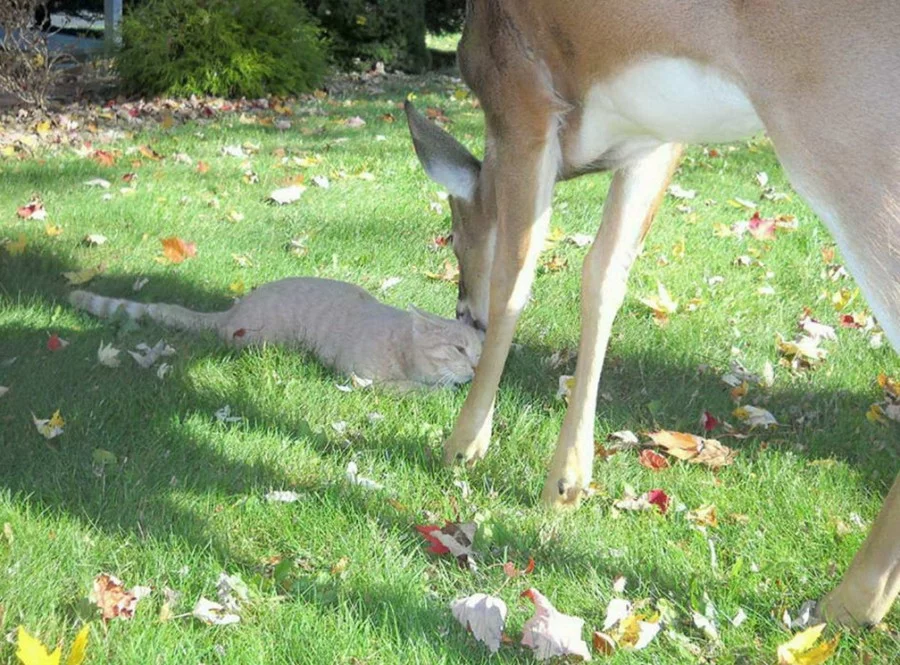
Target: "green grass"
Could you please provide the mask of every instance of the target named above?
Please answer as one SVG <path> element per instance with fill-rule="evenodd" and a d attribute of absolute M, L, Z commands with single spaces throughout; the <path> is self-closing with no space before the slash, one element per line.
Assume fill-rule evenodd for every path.
<path fill-rule="evenodd" d="M 248 287 L 291 275 L 316 275 L 356 282 L 375 292 L 388 276 L 403 280 L 380 297 L 398 307 L 410 303 L 447 316 L 454 311 L 455 286 L 425 278 L 452 254 L 427 248 L 432 238 L 449 230 L 449 211 L 416 161 L 398 103 L 414 88 L 419 106 L 440 105 L 453 122 L 452 132 L 479 154 L 482 114 L 441 79 L 410 79 L 403 88 L 295 104 L 291 130 L 240 123 L 236 115 L 137 133 L 114 146 L 120 150 L 148 144 L 167 157 L 158 163 L 125 154 L 109 169 L 66 151 L 0 162 L 0 238 L 26 235 L 27 249 L 16 257 L 0 250 L 0 384 L 12 388 L 0 401 L 0 523 L 10 524 L 12 542 L 0 534 L 0 635 L 24 625 L 48 644 L 69 643 L 87 614 L 84 601 L 95 575 L 104 571 L 156 588 L 131 621 L 94 622 L 87 663 L 426 663 L 533 662 L 531 654 L 508 646 L 494 660 L 451 619 L 447 603 L 465 593 L 499 591 L 511 607 L 508 632 L 515 637 L 531 611 L 517 596 L 529 584 L 543 591 L 562 611 L 584 617 L 590 630 L 600 628 L 616 574 L 628 577 L 627 597 L 670 600 L 682 615 L 674 627 L 723 664 L 775 662 L 775 646 L 788 638 L 779 616 L 832 588 L 865 535 L 860 528 L 839 536 L 836 523 L 871 522 L 897 469 L 898 427 L 870 424 L 864 413 L 879 397 L 877 373 L 900 374 L 898 359 L 889 346 L 874 350 L 860 331 L 841 329 L 822 368 L 797 374 L 778 366 L 772 390 L 753 389 L 745 402 L 770 408 L 784 426 L 726 442 L 741 451 L 735 464 L 717 473 L 681 462 L 657 475 L 639 465 L 632 451 L 595 463 L 598 495 L 573 514 L 549 514 L 536 502 L 565 409 L 555 397 L 558 375 L 572 372 L 573 363 L 549 371 L 543 363 L 555 350 L 577 346 L 580 262 L 586 250 L 562 243 L 553 250 L 569 262 L 564 270 L 539 274 L 500 390 L 492 451 L 473 472 L 447 471 L 439 465 L 439 447 L 464 399 L 465 389 L 405 396 L 336 390 L 343 380 L 302 354 L 273 348 L 238 354 L 203 339 L 157 328 L 121 329 L 70 310 L 61 272 L 106 264 L 107 270 L 87 287 L 107 295 L 130 296 L 137 277 L 150 278 L 137 299 L 173 301 L 200 309 L 227 306 L 230 284 L 240 280 Z M 674 179 L 698 192 L 694 214 L 680 213 L 668 196 L 630 280 L 630 291 L 613 331 L 596 426 L 599 441 L 615 430 L 664 428 L 696 432 L 703 409 L 736 423 L 721 375 L 735 356 L 755 372 L 776 359 L 775 333 L 791 338 L 805 306 L 824 323 L 836 324 L 837 313 L 819 294 L 838 287 L 824 278 L 820 250 L 832 240 L 802 202 L 760 202 L 762 214 L 794 213 L 800 228 L 769 243 L 715 237 L 713 226 L 750 217 L 727 199 L 759 197 L 754 172 L 764 169 L 781 192 L 788 188 L 768 142 L 758 139 L 713 157 L 693 148 Z M 214 629 L 185 618 L 158 621 L 164 586 L 183 592 L 182 614 L 202 595 L 215 599 L 215 580 L 222 570 L 243 575 L 253 597 L 240 625 Z M 433 520 L 425 511 L 451 520 L 457 506 L 464 519 L 479 516 L 479 572 L 460 571 L 452 560 L 430 556 L 412 526 Z M 570 234 L 595 231 L 609 176 L 590 176 L 557 187 L 553 224 Z M 677 513 L 614 514 L 610 507 L 628 484 L 641 491 L 660 486 L 687 508 L 715 503 L 722 524 L 704 535 Z M 164 381 L 126 358 L 117 370 L 98 365 L 95 352 L 102 341 L 124 349 L 164 338 L 178 350 Z M 900 646 L 889 631 L 845 635 L 833 663 L 890 663 L 900 658 Z M 645 652 L 616 654 L 614 663 L 695 663 L 698 658 L 662 634 Z M 704 300 L 695 312 L 680 311 L 659 327 L 638 299 L 653 292 L 659 280 L 683 306 L 693 296 Z M 330 177 L 330 189 L 312 187 L 293 205 L 273 208 L 264 198 L 286 178 L 300 173 Z M 706 596 L 718 607 L 722 645 L 710 645 L 689 620 L 691 609 L 704 609 Z M 160 238 L 172 235 L 197 243 L 198 256 L 179 265 L 159 263 Z M 15 218 L 33 193 L 39 193 L 63 235 L 48 238 L 42 223 Z M 388 488 L 384 495 L 348 486 L 342 478 L 349 460 Z M 47 419 L 58 408 L 68 423 L 50 446 L 35 431 L 30 414 Z M 531 577 L 506 583 L 500 564 L 509 560 L 523 566 L 531 556 L 537 565 Z M 262 496 L 271 489 L 295 489 L 303 500 L 289 505 L 267 503 Z M 259 144 L 249 162 L 219 154 L 222 145 Z M 277 559 L 300 561 L 277 585 L 268 564 Z M 282 163 L 280 148 L 287 157 L 321 155 L 321 164 L 306 168 Z M 81 183 L 96 176 L 113 181 L 111 200 Z M 758 250 L 766 269 L 735 266 L 735 257 Z M 95 448 L 113 452 L 118 462 L 98 470 L 91 462 Z M 179 151 L 211 165 L 205 175 L 171 157 Z M 227 404 L 244 422 L 219 425 L 212 414 Z M 89 249 L 78 242 L 86 233 L 103 233 L 109 243 Z M 139 173 L 133 195 L 118 192 L 127 171 Z M 285 245 L 305 235 L 309 253 L 295 257 Z M 52 332 L 71 344 L 52 354 L 44 345 Z M 0 640 L 0 662 L 14 662 L 14 646 Z M 357 114 L 368 122 L 359 130 L 335 122 Z M 767 269 L 776 296 L 757 294 Z M 727 622 L 740 607 L 750 616 L 738 629 Z M 343 556 L 351 563 L 340 576 L 329 571 Z M 464 479 L 472 489 L 465 500 L 454 481 Z M 709 538 L 715 545 L 719 567 L 711 568 Z M 675 259 L 671 248 L 684 239 L 685 255 Z M 253 266 L 241 267 L 232 256 L 248 255 Z M 243 181 L 248 168 L 257 173 L 258 185 Z M 370 425 L 369 412 L 381 412 L 385 420 Z M 716 274 L 726 279 L 714 288 L 705 281 Z M 342 436 L 330 424 L 348 422 Z M 887 623 L 898 628 L 896 608 Z"/>

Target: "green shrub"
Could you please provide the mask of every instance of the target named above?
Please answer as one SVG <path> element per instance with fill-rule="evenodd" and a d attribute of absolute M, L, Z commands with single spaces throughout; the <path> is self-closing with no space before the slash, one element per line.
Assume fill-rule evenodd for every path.
<path fill-rule="evenodd" d="M 299 0 L 309 9 L 327 33 L 332 49 L 333 58 L 341 67 L 351 67 L 355 58 L 359 58 L 367 66 L 377 61 L 411 71 L 420 71 L 428 67 L 429 61 L 428 51 L 425 45 L 425 0 Z"/>
<path fill-rule="evenodd" d="M 465 14 L 466 0 L 425 0 L 425 18 L 427 30 L 434 34 L 442 34 L 458 32 L 462 30 Z"/>
<path fill-rule="evenodd" d="M 305 9 L 294 0 L 148 0 L 126 15 L 122 25 L 122 46 L 115 63 L 125 90 L 139 93 L 184 95 L 204 93 L 222 96 L 240 96 L 257 97 L 267 93 L 286 94 L 309 90 L 320 82 L 326 70 L 325 47 L 319 33 Z"/>

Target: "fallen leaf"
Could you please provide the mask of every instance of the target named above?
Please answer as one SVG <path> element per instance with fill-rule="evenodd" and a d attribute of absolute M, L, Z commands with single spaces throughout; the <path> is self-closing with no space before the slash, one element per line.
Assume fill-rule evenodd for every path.
<path fill-rule="evenodd" d="M 667 189 L 667 193 L 674 198 L 684 200 L 693 200 L 696 196 L 696 190 L 688 190 L 673 182 Z"/>
<path fill-rule="evenodd" d="M 648 492 L 638 496 L 632 486 L 626 485 L 624 489 L 623 497 L 614 503 L 614 507 L 621 510 L 636 511 L 643 511 L 653 509 L 648 499 Z"/>
<path fill-rule="evenodd" d="M 587 234 L 577 233 L 566 237 L 565 241 L 570 243 L 580 248 L 582 248 L 592 244 L 595 236 Z"/>
<path fill-rule="evenodd" d="M 685 516 L 687 520 L 693 524 L 715 528 L 718 526 L 718 522 L 716 508 L 714 505 L 704 505 L 692 510 L 688 511 Z"/>
<path fill-rule="evenodd" d="M 70 286 L 85 284 L 104 272 L 106 267 L 103 263 L 92 268 L 88 268 L 77 271 L 63 272 L 62 274 L 67 280 Z"/>
<path fill-rule="evenodd" d="M 652 505 L 656 505 L 662 514 L 666 514 L 669 506 L 670 500 L 669 496 L 661 489 L 652 489 L 647 492 L 647 501 Z"/>
<path fill-rule="evenodd" d="M 46 346 L 49 351 L 54 352 L 63 349 L 69 345 L 69 342 L 61 338 L 55 333 L 48 338 Z"/>
<path fill-rule="evenodd" d="M 757 210 L 748 222 L 748 231 L 752 237 L 758 240 L 775 240 L 776 221 L 773 219 L 765 219 L 761 217 Z"/>
<path fill-rule="evenodd" d="M 602 630 L 607 631 L 616 625 L 617 623 L 631 615 L 633 606 L 631 602 L 623 598 L 612 598 L 607 606 Z"/>
<path fill-rule="evenodd" d="M 778 423 L 774 416 L 768 411 L 759 407 L 746 405 L 738 408 L 733 411 L 734 416 L 752 427 L 762 427 L 767 428 L 771 426 L 777 426 Z"/>
<path fill-rule="evenodd" d="M 3 246 L 7 253 L 11 256 L 15 256 L 23 254 L 27 245 L 27 240 L 25 234 L 19 234 L 16 241 L 5 239 Z"/>
<path fill-rule="evenodd" d="M 270 491 L 265 495 L 265 499 L 270 502 L 281 503 L 292 503 L 300 500 L 301 495 L 293 491 Z"/>
<path fill-rule="evenodd" d="M 575 377 L 571 375 L 561 375 L 558 379 L 558 387 L 556 395 L 556 399 L 561 399 L 567 403 L 575 387 Z"/>
<path fill-rule="evenodd" d="M 77 634 L 68 657 L 66 660 L 66 665 L 81 665 L 86 655 L 90 629 L 90 625 L 85 624 Z"/>
<path fill-rule="evenodd" d="M 46 219 L 47 213 L 40 200 L 35 199 L 24 206 L 19 207 L 17 210 L 17 214 L 20 218 L 27 219 L 31 219 L 37 221 L 42 221 Z"/>
<path fill-rule="evenodd" d="M 456 558 L 459 566 L 474 571 L 477 567 L 474 560 L 474 553 L 472 546 L 477 528 L 476 522 L 456 523 L 447 522 L 443 528 L 433 525 L 416 525 L 416 529 L 431 544 L 427 551 L 437 555 L 450 554 Z"/>
<path fill-rule="evenodd" d="M 823 324 L 806 315 L 799 323 L 800 328 L 812 338 L 823 340 L 836 340 L 836 334 L 833 327 Z"/>
<path fill-rule="evenodd" d="M 144 157 L 153 161 L 159 161 L 164 157 L 149 146 L 145 145 L 139 147 L 139 153 Z"/>
<path fill-rule="evenodd" d="M 0 397 L 2 397 L 7 393 L 10 391 L 9 387 L 4 386 L 0 386 Z"/>
<path fill-rule="evenodd" d="M 94 578 L 89 600 L 95 604 L 101 611 L 101 617 L 105 622 L 115 618 L 129 619 L 133 618 L 137 603 L 143 598 L 150 594 L 151 588 L 144 586 L 136 586 L 129 590 L 125 589 L 121 581 L 114 576 L 106 573 L 101 573 Z"/>
<path fill-rule="evenodd" d="M 533 558 L 529 558 L 528 563 L 524 569 L 518 570 L 513 562 L 506 562 L 503 566 L 504 573 L 510 578 L 525 576 L 533 572 L 535 566 L 535 562 Z M 464 493 L 464 499 L 465 497 L 465 491 Z"/>
<path fill-rule="evenodd" d="M 174 348 L 170 346 L 163 340 L 159 340 L 152 348 L 145 343 L 141 343 L 136 346 L 134 351 L 127 351 L 142 368 L 148 369 L 154 365 L 160 358 L 174 355 L 176 352 Z"/>
<path fill-rule="evenodd" d="M 455 600 L 450 605 L 452 614 L 457 621 L 470 631 L 476 640 L 483 642 L 487 646 L 491 653 L 497 653 L 500 647 L 502 634 L 507 614 L 507 607 L 502 599 L 481 593 L 477 593 L 467 597 Z"/>
<path fill-rule="evenodd" d="M 50 419 L 38 419 L 32 414 L 34 424 L 40 434 L 49 440 L 54 438 L 62 434 L 64 430 L 65 422 L 61 415 L 60 410 L 57 409 Z"/>
<path fill-rule="evenodd" d="M 210 167 L 205 161 L 200 160 L 197 164 L 197 173 L 204 174 L 208 172 Z"/>
<path fill-rule="evenodd" d="M 578 655 L 586 661 L 592 659 L 587 645 L 582 638 L 584 622 L 581 618 L 564 614 L 555 609 L 548 599 L 532 587 L 520 594 L 533 602 L 535 606 L 535 614 L 524 623 L 523 630 L 522 644 L 531 648 L 537 660 L 545 660 L 559 656 Z"/>
<path fill-rule="evenodd" d="M 104 179 L 100 178 L 95 178 L 84 182 L 85 185 L 91 187 L 98 187 L 102 189 L 107 189 L 111 186 L 110 182 Z"/>
<path fill-rule="evenodd" d="M 818 624 L 795 635 L 789 640 L 777 647 L 778 665 L 818 665 L 829 659 L 835 652 L 840 636 L 836 636 L 831 640 L 827 640 L 815 645 L 825 628 L 825 624 Z"/>
<path fill-rule="evenodd" d="M 709 411 L 705 411 L 701 414 L 700 421 L 701 426 L 705 432 L 709 432 L 713 430 L 721 424 Z"/>
<path fill-rule="evenodd" d="M 641 465 L 654 471 L 659 471 L 669 467 L 669 464 L 665 457 L 649 449 L 641 450 L 639 457 L 639 462 Z"/>
<path fill-rule="evenodd" d="M 229 292 L 236 296 L 242 296 L 246 291 L 246 287 L 244 281 L 239 279 L 231 283 L 228 288 Z"/>
<path fill-rule="evenodd" d="M 45 234 L 49 237 L 57 237 L 61 235 L 64 230 L 62 226 L 50 224 L 45 224 Z"/>
<path fill-rule="evenodd" d="M 366 123 L 364 119 L 359 116 L 353 116 L 353 117 L 346 119 L 344 123 L 347 127 L 356 129 L 363 127 Z"/>
<path fill-rule="evenodd" d="M 732 464 L 738 452 L 725 446 L 715 439 L 708 439 L 685 433 L 662 430 L 657 432 L 648 433 L 654 444 L 663 448 L 672 456 L 696 464 L 703 464 L 713 469 Z"/>
<path fill-rule="evenodd" d="M 114 166 L 116 159 L 116 155 L 112 152 L 101 150 L 96 150 L 91 154 L 91 159 L 100 165 L 106 167 Z"/>
<path fill-rule="evenodd" d="M 306 189 L 306 187 L 301 185 L 293 185 L 275 190 L 270 193 L 269 198 L 276 203 L 280 205 L 285 205 L 295 202 L 299 199 Z"/>
<path fill-rule="evenodd" d="M 779 351 L 794 369 L 807 369 L 825 360 L 828 351 L 819 347 L 819 343 L 822 338 L 803 335 L 792 341 L 785 340 L 781 335 L 777 335 L 776 344 Z"/>
<path fill-rule="evenodd" d="M 58 646 L 54 652 L 50 653 L 40 641 L 29 634 L 24 627 L 20 625 L 17 632 L 16 647 L 17 645 L 16 655 L 23 665 L 59 665 L 61 656 L 61 647 Z M 86 625 L 77 633 L 65 665 L 81 665 L 85 657 L 90 629 L 90 625 Z"/>
<path fill-rule="evenodd" d="M 592 635 L 592 643 L 595 651 L 602 655 L 607 656 L 613 655 L 616 651 L 617 645 L 615 641 L 611 636 L 599 631 L 595 631 Z"/>
<path fill-rule="evenodd" d="M 223 571 L 221 572 L 216 584 L 217 594 L 219 601 L 226 610 L 233 612 L 239 611 L 239 603 L 246 603 L 249 599 L 249 589 L 246 583 L 241 579 L 240 575 L 229 575 Z"/>
<path fill-rule="evenodd" d="M 678 303 L 672 299 L 668 292 L 662 283 L 658 282 L 658 290 L 657 295 L 648 296 L 640 299 L 641 303 L 652 309 L 655 319 L 659 323 L 664 323 L 668 321 L 668 315 L 676 312 L 678 308 Z"/>
<path fill-rule="evenodd" d="M 228 625 L 240 622 L 240 617 L 236 614 L 230 613 L 220 604 L 201 597 L 197 602 L 192 611 L 192 615 L 199 620 L 209 625 Z"/>
<path fill-rule="evenodd" d="M 101 234 L 88 234 L 83 239 L 82 243 L 87 246 L 99 246 L 104 244 L 108 241 L 107 237 Z"/>
<path fill-rule="evenodd" d="M 454 283 L 458 282 L 459 274 L 458 268 L 454 263 L 449 260 L 445 260 L 442 272 L 437 273 L 426 271 L 423 274 L 429 279 Z"/>
<path fill-rule="evenodd" d="M 371 479 L 358 474 L 358 468 L 355 462 L 352 461 L 348 463 L 345 474 L 347 479 L 351 484 L 356 485 L 368 490 L 383 490 L 385 486 Z"/>
<path fill-rule="evenodd" d="M 657 614 L 654 621 L 646 621 L 647 617 L 640 615 L 629 615 L 621 620 L 616 629 L 610 636 L 616 643 L 620 647 L 627 650 L 642 650 L 654 639 L 661 629 Z"/>
<path fill-rule="evenodd" d="M 696 611 L 692 611 L 692 620 L 695 626 L 703 631 L 703 632 L 710 640 L 717 641 L 719 640 L 719 635 L 718 630 L 713 620 L 709 617 Z"/>
<path fill-rule="evenodd" d="M 173 263 L 178 264 L 189 258 L 194 257 L 198 251 L 195 243 L 187 242 L 176 236 L 161 239 L 161 243 L 163 247 L 163 253 L 166 259 Z"/>

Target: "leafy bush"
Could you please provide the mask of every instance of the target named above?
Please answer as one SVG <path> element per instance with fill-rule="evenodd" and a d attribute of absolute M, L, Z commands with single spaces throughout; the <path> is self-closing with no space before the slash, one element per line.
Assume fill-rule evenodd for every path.
<path fill-rule="evenodd" d="M 332 53 L 336 62 L 343 67 L 352 66 L 355 58 L 359 58 L 367 65 L 379 61 L 411 71 L 421 71 L 429 65 L 429 57 L 425 42 L 425 0 L 301 0 L 320 23 L 326 32 L 332 45 Z"/>
<path fill-rule="evenodd" d="M 222 96 L 260 96 L 267 93 L 284 94 L 309 90 L 321 81 L 326 69 L 325 45 L 306 10 L 294 0 L 147 0 L 125 16 L 122 26 L 122 46 L 115 63 L 123 85 L 128 91 L 150 94 L 166 93 L 177 95 L 204 93 Z"/>
<path fill-rule="evenodd" d="M 427 30 L 435 34 L 444 34 L 462 31 L 466 4 L 465 0 L 425 0 L 425 18 Z"/>

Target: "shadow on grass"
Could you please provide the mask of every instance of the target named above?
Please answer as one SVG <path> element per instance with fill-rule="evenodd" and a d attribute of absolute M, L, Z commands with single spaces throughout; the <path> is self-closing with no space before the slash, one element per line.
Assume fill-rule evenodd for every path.
<path fill-rule="evenodd" d="M 276 470 L 264 462 L 245 462 L 229 458 L 209 435 L 189 422 L 192 413 L 212 414 L 227 402 L 251 424 L 324 455 L 342 455 L 341 449 L 328 436 L 314 432 L 299 414 L 272 413 L 259 399 L 235 386 L 227 395 L 199 388 L 191 381 L 190 364 L 206 354 L 227 361 L 234 354 L 208 339 L 184 337 L 172 373 L 164 382 L 126 362 L 120 373 L 131 372 L 125 384 L 118 374 L 116 391 L 102 388 L 108 369 L 97 367 L 93 357 L 101 341 L 109 341 L 113 328 L 82 330 L 53 323 L 47 320 L 5 326 L 0 334 L 0 362 L 17 355 L 17 362 L 0 369 L 0 383 L 15 387 L 4 399 L 0 416 L 0 484 L 19 501 L 52 514 L 67 515 L 106 531 L 165 541 L 171 537 L 194 548 L 211 550 L 224 567 L 259 570 L 253 555 L 239 550 L 201 513 L 183 508 L 178 496 L 207 497 L 210 506 L 238 501 L 260 488 L 284 489 L 308 486 L 305 476 Z M 786 429 L 729 444 L 752 455 L 763 445 L 812 457 L 833 456 L 846 460 L 862 473 L 874 491 L 883 494 L 893 479 L 897 456 L 889 447 L 877 452 L 870 444 L 875 434 L 860 432 L 860 418 L 874 397 L 866 394 L 779 390 L 771 398 L 782 410 L 797 414 L 797 421 Z M 613 393 L 613 401 L 599 404 L 599 416 L 615 426 L 634 426 L 636 416 L 643 426 L 695 430 L 696 425 L 679 420 L 686 411 L 727 413 L 732 406 L 717 376 L 652 357 L 611 358 L 600 391 Z M 17 258 L 0 253 L 0 313 L 18 302 L 38 304 L 45 311 L 68 306 L 59 273 L 74 268 L 52 255 L 31 251 Z M 543 546 L 539 526 L 523 526 L 510 519 L 499 524 L 496 546 L 522 558 L 542 549 L 548 568 L 613 576 L 629 570 L 597 553 L 587 555 L 557 541 Z M 432 611 L 389 589 L 380 591 L 347 585 L 336 592 L 355 614 L 374 622 L 395 622 L 400 615 L 410 630 L 422 625 L 440 627 Z M 502 390 L 539 410 L 560 408 L 547 388 L 547 370 L 542 361 L 551 350 L 527 346 L 512 356 Z M 332 498 L 348 516 L 374 518 L 384 525 L 412 530 L 417 515 L 391 509 L 361 492 L 319 482 L 309 490 Z M 356 442 L 355 450 L 393 451 L 437 477 L 443 474 L 422 440 L 380 434 Z M 202 310 L 227 306 L 222 298 L 172 275 L 155 276 L 152 293 Z M 37 417 L 48 417 L 57 404 L 65 404 L 66 435 L 42 446 L 28 415 L 30 409 L 43 408 Z M 678 579 L 665 570 L 641 568 L 637 573 L 674 597 L 692 596 L 692 580 Z M 132 277 L 102 277 L 91 288 L 108 295 L 131 296 Z M 96 447 L 112 451 L 120 462 L 116 473 L 98 474 L 91 458 Z M 331 603 L 330 591 L 303 584 L 294 588 L 297 598 Z M 64 353 L 50 354 L 44 346 L 50 329 L 71 342 Z M 537 498 L 522 484 L 499 489 L 527 506 Z M 66 359 L 89 359 L 90 369 L 83 375 L 66 367 Z M 751 595 L 741 601 L 762 616 L 771 609 Z M 156 331 L 143 330 L 140 339 L 156 339 Z M 462 638 L 451 647 L 465 653 L 467 645 Z M 497 422 L 497 437 L 503 438 L 507 423 Z M 153 410 L 140 412 L 152 395 Z M 103 423 L 110 423 L 115 434 L 107 434 Z"/>

